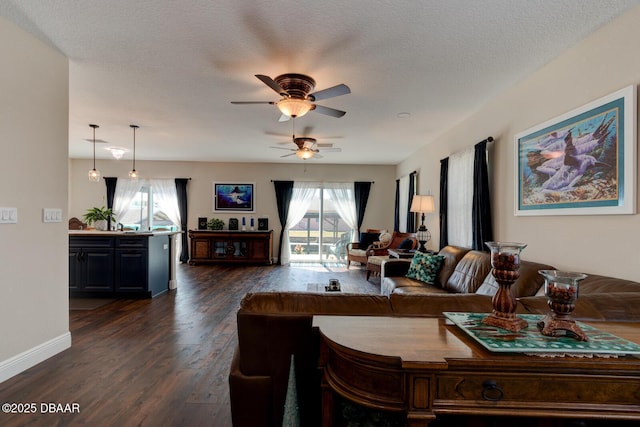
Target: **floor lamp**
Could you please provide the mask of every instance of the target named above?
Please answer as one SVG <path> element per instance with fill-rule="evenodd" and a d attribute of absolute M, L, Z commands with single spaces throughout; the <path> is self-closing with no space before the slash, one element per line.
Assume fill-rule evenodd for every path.
<path fill-rule="evenodd" d="M 416 233 L 417 238 L 420 244 L 418 251 L 422 252 L 426 252 L 426 243 L 431 239 L 431 234 L 424 224 L 425 214 L 434 212 L 435 208 L 434 201 L 434 197 L 431 195 L 414 195 L 411 203 L 410 211 L 414 213 L 421 213 L 421 224 Z"/>

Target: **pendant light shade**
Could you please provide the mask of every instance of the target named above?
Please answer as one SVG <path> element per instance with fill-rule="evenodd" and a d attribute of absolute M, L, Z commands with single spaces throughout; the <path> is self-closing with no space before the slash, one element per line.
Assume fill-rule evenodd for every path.
<path fill-rule="evenodd" d="M 138 178 L 138 174 L 135 168 L 135 164 L 136 142 L 136 129 L 140 127 L 137 125 L 133 125 L 133 124 L 129 126 L 133 129 L 133 162 L 132 169 L 129 173 L 129 176 L 131 180 L 137 180 Z"/>
<path fill-rule="evenodd" d="M 95 133 L 95 129 L 99 127 L 100 126 L 93 124 L 88 125 L 93 129 L 93 169 L 89 171 L 88 175 L 89 179 L 89 181 L 94 182 L 99 182 L 100 178 L 100 173 L 96 168 L 95 147 L 96 142 Z"/>

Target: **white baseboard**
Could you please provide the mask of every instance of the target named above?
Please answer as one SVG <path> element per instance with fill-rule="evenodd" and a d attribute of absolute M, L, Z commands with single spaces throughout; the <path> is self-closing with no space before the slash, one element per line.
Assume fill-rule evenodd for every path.
<path fill-rule="evenodd" d="M 7 360 L 0 362 L 0 383 L 26 370 L 51 357 L 71 347 L 71 334 L 68 332 L 59 336 L 30 349 Z"/>

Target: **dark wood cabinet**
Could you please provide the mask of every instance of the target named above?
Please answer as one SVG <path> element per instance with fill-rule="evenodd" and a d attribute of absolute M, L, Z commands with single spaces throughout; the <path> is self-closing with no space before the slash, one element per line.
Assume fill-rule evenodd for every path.
<path fill-rule="evenodd" d="M 190 258 L 189 263 L 193 265 L 203 263 L 272 264 L 272 230 L 266 231 L 226 231 L 204 230 L 189 230 L 190 244 Z"/>
<path fill-rule="evenodd" d="M 114 283 L 114 260 L 113 256 L 114 238 L 93 238 L 81 239 L 70 237 L 69 254 L 69 282 L 70 290 L 78 292 L 108 293 L 113 291 Z"/>
<path fill-rule="evenodd" d="M 69 245 L 69 287 L 71 296 L 87 296 L 101 294 L 139 296 L 151 297 L 167 291 L 170 278 L 170 236 L 148 234 L 133 236 L 126 236 L 110 233 L 103 236 L 91 234 L 70 236 Z"/>

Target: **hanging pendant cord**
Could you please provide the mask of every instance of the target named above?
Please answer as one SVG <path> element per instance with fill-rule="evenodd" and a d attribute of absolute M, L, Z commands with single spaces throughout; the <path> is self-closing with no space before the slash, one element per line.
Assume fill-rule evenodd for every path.
<path fill-rule="evenodd" d="M 136 143 L 136 127 L 133 127 L 133 170 L 135 170 L 135 161 Z"/>
<path fill-rule="evenodd" d="M 93 168 L 95 171 L 95 127 L 93 127 Z"/>

